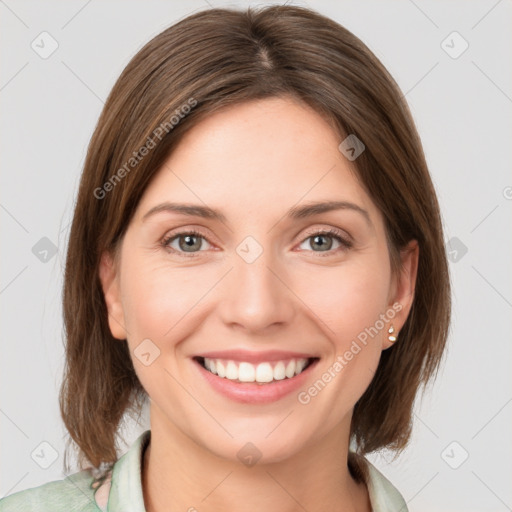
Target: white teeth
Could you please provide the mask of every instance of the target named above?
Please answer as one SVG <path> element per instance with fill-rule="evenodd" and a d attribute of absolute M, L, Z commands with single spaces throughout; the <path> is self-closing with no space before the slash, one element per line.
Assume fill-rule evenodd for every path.
<path fill-rule="evenodd" d="M 291 360 L 286 367 L 285 372 L 286 377 L 291 378 L 295 375 L 295 372 L 296 364 L 294 360 Z"/>
<path fill-rule="evenodd" d="M 301 373 L 307 363 L 307 360 L 302 359 L 298 361 L 296 366 L 295 373 L 296 375 Z"/>
<path fill-rule="evenodd" d="M 223 378 L 226 377 L 226 373 L 224 365 L 222 362 L 217 360 L 218 361 L 214 361 L 215 366 L 216 364 L 216 369 L 218 376 Z M 205 357 L 205 361 L 207 360 Z"/>
<path fill-rule="evenodd" d="M 226 378 L 232 380 L 237 379 L 238 377 L 238 369 L 236 365 L 233 361 L 228 361 L 226 368 Z"/>
<path fill-rule="evenodd" d="M 283 362 L 279 361 L 274 368 L 274 379 L 277 380 L 283 380 L 285 377 L 285 366 Z"/>
<path fill-rule="evenodd" d="M 271 365 L 268 363 L 262 363 L 257 366 L 256 371 L 256 381 L 259 382 L 271 382 L 274 378 L 273 370 Z"/>
<path fill-rule="evenodd" d="M 304 369 L 308 362 L 308 359 L 292 359 L 288 361 L 278 361 L 273 365 L 269 362 L 264 362 L 256 365 L 246 362 L 238 362 L 231 360 L 224 360 L 204 358 L 204 365 L 206 369 L 222 378 L 242 382 L 251 382 L 266 383 L 287 378 L 291 378 L 301 373 Z"/>
<path fill-rule="evenodd" d="M 255 370 L 254 365 L 246 362 L 241 362 L 238 368 L 234 362 L 231 361 L 237 370 L 235 374 L 231 380 L 239 380 L 243 382 L 255 382 Z"/>

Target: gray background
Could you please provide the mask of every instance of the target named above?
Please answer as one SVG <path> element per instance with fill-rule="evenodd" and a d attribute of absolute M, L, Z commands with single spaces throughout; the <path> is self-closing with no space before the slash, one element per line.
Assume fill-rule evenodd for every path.
<path fill-rule="evenodd" d="M 511 146 L 512 136 L 512 1 L 314 1 L 293 3 L 310 6 L 345 26 L 363 40 L 386 65 L 406 95 L 421 137 L 442 208 L 453 285 L 454 313 L 448 355 L 435 385 L 417 402 L 413 439 L 404 454 L 393 462 L 390 452 L 368 457 L 402 492 L 411 511 L 512 511 L 512 388 L 511 384 L 512 240 L 511 218 L 512 202 Z M 62 325 L 60 299 L 64 259 L 72 207 L 87 146 L 105 98 L 122 69 L 145 42 L 178 19 L 209 6 L 248 6 L 248 2 L 111 1 L 103 0 L 52 2 L 0 0 L 1 195 L 0 200 L 2 259 L 0 278 L 0 307 L 2 334 L 0 427 L 2 446 L 0 496 L 64 477 L 62 466 L 64 428 L 59 415 L 57 396 L 63 367 Z M 55 52 L 44 60 L 30 45 L 49 50 L 52 40 L 39 35 L 46 30 L 59 45 Z M 146 422 L 125 428 L 127 445 L 150 425 Z M 463 46 L 455 31 L 470 45 L 467 50 L 455 58 Z"/>

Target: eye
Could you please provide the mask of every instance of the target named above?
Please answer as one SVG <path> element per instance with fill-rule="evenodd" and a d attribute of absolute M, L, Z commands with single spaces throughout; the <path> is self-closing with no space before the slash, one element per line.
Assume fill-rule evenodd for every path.
<path fill-rule="evenodd" d="M 162 246 L 171 252 L 176 253 L 184 257 L 194 257 L 196 252 L 201 252 L 200 249 L 203 245 L 203 241 L 207 241 L 205 237 L 199 232 L 194 230 L 186 231 L 178 233 L 174 233 L 164 238 L 161 242 Z M 177 243 L 177 245 L 172 246 Z"/>
<path fill-rule="evenodd" d="M 340 249 L 345 250 L 351 248 L 353 244 L 343 236 L 341 231 L 340 231 L 333 228 L 329 230 L 322 230 L 311 233 L 301 244 L 302 245 L 310 239 L 309 246 L 312 248 L 319 248 L 319 251 L 313 250 L 313 252 L 323 252 L 327 254 L 322 254 L 319 256 L 325 256 L 332 255 L 333 252 L 338 252 Z M 333 239 L 340 245 L 333 250 L 331 250 L 333 246 Z"/>
<path fill-rule="evenodd" d="M 198 252 L 202 252 L 203 242 L 210 244 L 202 233 L 195 230 L 191 230 L 171 234 L 163 238 L 160 244 L 168 251 L 184 257 L 195 257 Z M 318 256 L 328 256 L 341 250 L 346 250 L 352 247 L 353 243 L 345 238 L 342 232 L 333 228 L 329 230 L 321 230 L 312 232 L 301 244 L 302 245 L 311 239 L 310 247 L 320 249 L 311 251 L 314 252 L 327 253 Z M 333 240 L 339 244 L 338 247 L 333 250 Z"/>

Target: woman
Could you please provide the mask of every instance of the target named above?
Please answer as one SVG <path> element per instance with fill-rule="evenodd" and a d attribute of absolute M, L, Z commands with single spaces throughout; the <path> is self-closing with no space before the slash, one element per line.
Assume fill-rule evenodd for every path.
<path fill-rule="evenodd" d="M 63 300 L 67 341 L 65 374 L 60 397 L 62 418 L 79 452 L 80 471 L 63 480 L 13 494 L 0 502 L 0 510 L 86 510 L 133 511 L 304 510 L 385 511 L 408 510 L 399 490 L 364 457 L 379 449 L 403 450 L 410 438 L 413 401 L 422 386 L 435 376 L 445 347 L 450 317 L 450 285 L 438 202 L 414 123 L 398 86 L 377 58 L 358 38 L 330 19 L 301 7 L 275 6 L 255 10 L 213 9 L 193 14 L 153 38 L 128 64 L 110 93 L 90 144 L 81 181 L 68 247 Z M 118 459 L 116 441 L 124 414 L 137 414 L 149 398 L 151 427 Z"/>

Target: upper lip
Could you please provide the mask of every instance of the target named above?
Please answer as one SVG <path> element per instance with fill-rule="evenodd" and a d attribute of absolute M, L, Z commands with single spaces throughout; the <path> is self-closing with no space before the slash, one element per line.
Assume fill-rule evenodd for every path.
<path fill-rule="evenodd" d="M 316 358 L 319 357 L 311 354 L 288 351 L 250 351 L 238 349 L 231 349 L 233 350 L 219 351 L 212 351 L 199 354 L 194 357 L 201 358 L 218 359 L 240 361 L 252 363 L 257 363 L 269 361 L 275 361 L 293 359 L 305 359 Z"/>

